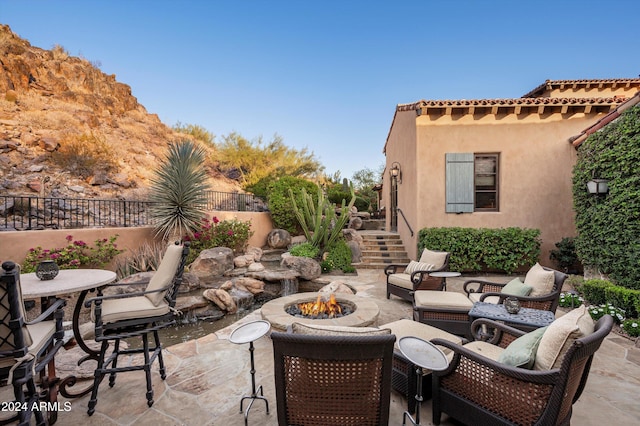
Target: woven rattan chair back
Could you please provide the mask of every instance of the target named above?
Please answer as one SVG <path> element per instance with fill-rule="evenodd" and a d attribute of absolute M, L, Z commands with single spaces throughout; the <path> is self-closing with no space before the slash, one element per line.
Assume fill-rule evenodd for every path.
<path fill-rule="evenodd" d="M 316 336 L 273 332 L 272 336 L 274 352 L 274 371 L 279 425 L 318 426 L 375 426 L 388 425 L 390 397 L 394 335 L 360 336 Z"/>

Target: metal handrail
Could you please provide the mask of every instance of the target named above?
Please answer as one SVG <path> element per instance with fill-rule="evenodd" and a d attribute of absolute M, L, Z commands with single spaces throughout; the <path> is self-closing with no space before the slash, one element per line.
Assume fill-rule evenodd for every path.
<path fill-rule="evenodd" d="M 414 232 L 407 220 L 401 208 L 397 207 L 397 211 L 399 212 L 408 228 L 410 232 L 411 237 L 415 236 L 414 235 Z"/>

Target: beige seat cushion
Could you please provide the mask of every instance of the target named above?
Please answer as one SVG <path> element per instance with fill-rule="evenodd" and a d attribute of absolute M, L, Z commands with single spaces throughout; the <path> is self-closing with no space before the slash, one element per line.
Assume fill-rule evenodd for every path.
<path fill-rule="evenodd" d="M 397 343 L 400 338 L 408 336 L 412 336 L 420 338 L 426 341 L 429 341 L 436 338 L 444 339 L 457 344 L 462 344 L 462 338 L 432 326 L 408 319 L 402 319 L 400 320 L 385 324 L 380 326 L 380 329 L 387 329 L 397 337 L 395 348 L 398 350 Z M 440 348 L 445 354 L 451 351 L 447 348 L 442 347 Z"/>
<path fill-rule="evenodd" d="M 30 336 L 31 342 L 30 346 L 28 348 L 28 352 L 34 356 L 47 345 L 54 334 L 56 330 L 55 321 L 43 321 L 38 323 L 26 325 L 26 328 Z M 15 364 L 15 358 L 0 358 L 0 368 L 10 367 Z"/>
<path fill-rule="evenodd" d="M 560 367 L 565 354 L 575 340 L 590 334 L 594 332 L 594 322 L 589 313 L 585 305 L 580 306 L 552 322 L 544 333 L 540 341 L 536 354 L 534 369 L 539 370 L 547 370 Z"/>
<path fill-rule="evenodd" d="M 419 260 L 420 263 L 423 263 L 433 265 L 433 269 L 440 269 L 444 264 L 449 253 L 447 252 L 440 252 L 424 249 Z"/>
<path fill-rule="evenodd" d="M 294 334 L 301 334 L 323 336 L 337 336 L 335 335 L 352 336 L 379 335 L 387 335 L 391 334 L 391 331 L 387 329 L 381 329 L 373 327 L 358 327 L 336 326 L 326 326 L 322 325 L 304 324 L 295 322 L 291 324 L 291 329 Z"/>
<path fill-rule="evenodd" d="M 495 361 L 497 361 L 501 354 L 503 353 L 504 349 L 499 346 L 491 344 L 487 342 L 481 341 L 473 341 L 464 345 L 464 347 L 474 352 L 484 356 Z"/>
<path fill-rule="evenodd" d="M 136 296 L 125 298 L 104 300 L 102 304 L 102 313 L 101 315 L 103 323 L 112 323 L 118 321 L 130 319 L 144 318 L 164 315 L 170 311 L 169 306 L 164 303 L 157 306 L 152 303 L 146 296 Z M 92 312 L 92 320 L 95 320 L 94 312 Z"/>
<path fill-rule="evenodd" d="M 439 291 L 425 290 L 415 291 L 414 298 L 414 302 L 417 307 L 437 308 L 466 311 L 470 310 L 473 306 L 473 302 L 461 293 L 455 292 Z"/>
<path fill-rule="evenodd" d="M 537 263 L 526 273 L 524 284 L 532 287 L 532 289 L 528 296 L 542 296 L 547 295 L 552 292 L 555 280 L 554 272 L 545 270 L 542 266 Z"/>
<path fill-rule="evenodd" d="M 158 290 L 167 287 L 172 281 L 176 273 L 181 260 L 183 246 L 171 243 L 168 247 L 157 270 L 152 277 L 146 289 L 147 291 L 154 290 Z M 155 306 L 159 306 L 161 303 L 167 291 L 163 292 L 151 293 L 145 295 Z"/>
<path fill-rule="evenodd" d="M 413 284 L 411 281 L 411 275 L 404 273 L 396 273 L 388 276 L 388 282 L 396 286 L 411 290 L 413 289 Z"/>

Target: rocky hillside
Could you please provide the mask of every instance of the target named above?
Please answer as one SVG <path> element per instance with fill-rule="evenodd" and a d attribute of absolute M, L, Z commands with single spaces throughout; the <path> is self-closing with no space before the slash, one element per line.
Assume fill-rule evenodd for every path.
<path fill-rule="evenodd" d="M 132 94 L 130 86 L 117 81 L 115 75 L 107 75 L 86 59 L 70 56 L 60 45 L 48 50 L 32 46 L 12 32 L 8 26 L 0 24 L 0 194 L 59 196 L 67 197 L 144 199 L 150 178 L 162 160 L 168 143 L 185 137 L 161 122 L 156 114 L 149 114 Z M 213 165 L 208 165 L 214 190 L 234 193 L 239 188 L 236 183 L 223 177 Z"/>

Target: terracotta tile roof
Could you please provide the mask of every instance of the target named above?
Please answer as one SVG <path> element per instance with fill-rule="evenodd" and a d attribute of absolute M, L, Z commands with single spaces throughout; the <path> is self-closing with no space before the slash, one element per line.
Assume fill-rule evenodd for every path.
<path fill-rule="evenodd" d="M 537 106 L 575 106 L 598 105 L 615 105 L 623 103 L 628 99 L 623 96 L 614 96 L 616 97 L 602 98 L 552 98 L 548 97 L 540 98 L 513 98 L 501 99 L 453 100 L 422 100 L 408 104 L 398 104 L 396 110 L 399 111 L 406 111 L 417 110 L 421 108 L 457 108 L 480 107 Z"/>
<path fill-rule="evenodd" d="M 550 90 L 555 87 L 560 89 L 564 86 L 581 87 L 589 88 L 590 87 L 603 87 L 627 85 L 631 86 L 631 85 L 640 87 L 640 78 L 628 78 L 624 79 L 590 79 L 568 80 L 547 80 L 543 83 L 521 97 L 525 98 L 538 96 L 546 90 Z"/>

